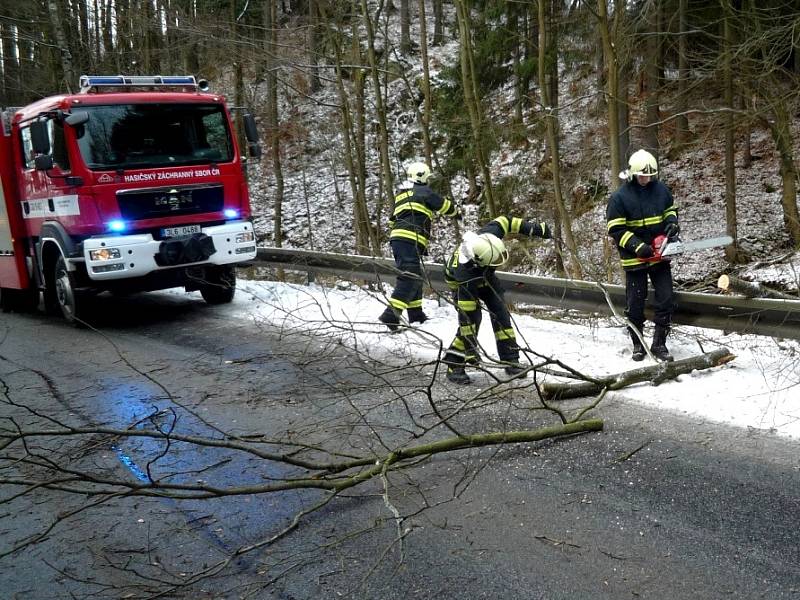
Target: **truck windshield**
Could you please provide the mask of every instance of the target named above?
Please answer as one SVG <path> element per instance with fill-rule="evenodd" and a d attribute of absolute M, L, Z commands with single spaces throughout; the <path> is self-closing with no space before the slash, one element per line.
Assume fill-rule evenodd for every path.
<path fill-rule="evenodd" d="M 100 170 L 143 168 L 222 162 L 230 162 L 234 157 L 226 113 L 222 106 L 214 104 L 132 104 L 126 105 L 91 106 L 84 108 L 89 116 L 88 121 L 76 128 L 78 143 L 83 160 L 89 169 Z"/>

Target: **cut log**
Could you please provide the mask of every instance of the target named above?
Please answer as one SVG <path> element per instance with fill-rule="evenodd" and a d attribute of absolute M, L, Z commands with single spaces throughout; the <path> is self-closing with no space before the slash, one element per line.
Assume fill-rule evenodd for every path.
<path fill-rule="evenodd" d="M 727 292 L 734 292 L 745 296 L 749 298 L 768 298 L 779 299 L 798 300 L 798 296 L 795 296 L 772 289 L 757 282 L 750 282 L 731 275 L 722 274 L 719 278 L 717 284 L 719 288 Z"/>
<path fill-rule="evenodd" d="M 671 362 L 661 362 L 655 365 L 639 368 L 614 375 L 601 377 L 592 382 L 566 383 L 545 382 L 541 387 L 541 393 L 544 400 L 559 400 L 597 395 L 605 389 L 610 390 L 617 390 L 639 382 L 650 381 L 655 385 L 693 371 L 706 369 L 722 365 L 731 361 L 736 357 L 726 348 L 721 348 L 711 352 Z"/>

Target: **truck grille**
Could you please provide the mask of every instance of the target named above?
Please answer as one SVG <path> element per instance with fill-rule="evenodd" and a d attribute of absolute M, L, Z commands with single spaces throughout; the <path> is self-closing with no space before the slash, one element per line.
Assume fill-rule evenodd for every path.
<path fill-rule="evenodd" d="M 203 186 L 180 186 L 131 190 L 117 192 L 117 198 L 122 218 L 126 220 L 136 220 L 222 211 L 224 204 L 224 187 L 221 185 Z"/>

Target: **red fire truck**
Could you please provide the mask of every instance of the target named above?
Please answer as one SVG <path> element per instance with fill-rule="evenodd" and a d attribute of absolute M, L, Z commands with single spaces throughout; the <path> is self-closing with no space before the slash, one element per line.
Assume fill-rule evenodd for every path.
<path fill-rule="evenodd" d="M 209 93 L 207 83 L 192 76 L 82 76 L 80 93 L 46 98 L 25 107 L 3 111 L 0 145 L 0 306 L 5 310 L 28 310 L 38 307 L 42 291 L 45 309 L 73 321 L 83 321 L 87 295 L 104 291 L 144 291 L 183 286 L 189 291 L 199 291 L 209 304 L 230 303 L 235 291 L 235 266 L 256 257 L 256 247 L 246 181 L 246 159 L 240 153 L 224 97 Z M 251 157 L 261 154 L 254 119 L 245 113 L 242 119 Z"/>

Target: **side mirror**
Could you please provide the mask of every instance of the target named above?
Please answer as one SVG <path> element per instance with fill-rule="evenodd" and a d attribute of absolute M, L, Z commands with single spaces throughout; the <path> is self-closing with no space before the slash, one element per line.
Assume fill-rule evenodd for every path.
<path fill-rule="evenodd" d="M 48 129 L 46 121 L 35 121 L 30 124 L 31 141 L 34 152 L 38 154 L 46 155 L 50 153 L 50 143 Z"/>
<path fill-rule="evenodd" d="M 75 127 L 85 124 L 89 119 L 89 113 L 86 111 L 77 111 L 72 113 L 66 117 L 65 122 L 69 125 Z"/>
<path fill-rule="evenodd" d="M 34 162 L 35 169 L 39 171 L 48 171 L 54 168 L 54 162 L 52 157 L 48 154 L 40 154 L 35 157 Z"/>
<path fill-rule="evenodd" d="M 245 136 L 248 142 L 255 143 L 259 142 L 259 136 L 256 124 L 255 119 L 252 114 L 246 112 L 243 116 L 243 122 L 244 126 Z"/>

